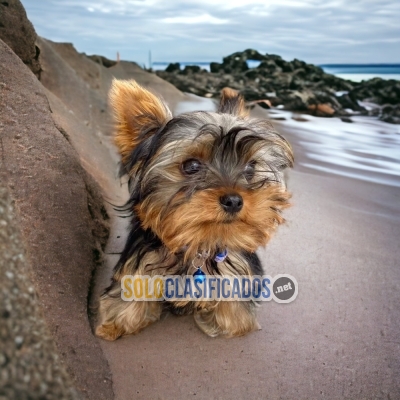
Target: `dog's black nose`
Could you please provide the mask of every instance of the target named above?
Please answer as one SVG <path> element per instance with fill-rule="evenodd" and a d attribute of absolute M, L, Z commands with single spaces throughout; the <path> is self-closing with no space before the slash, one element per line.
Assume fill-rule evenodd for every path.
<path fill-rule="evenodd" d="M 235 193 L 231 194 L 228 194 L 221 197 L 220 198 L 220 203 L 225 211 L 232 214 L 239 212 L 242 209 L 243 205 L 243 199 L 239 194 Z"/>

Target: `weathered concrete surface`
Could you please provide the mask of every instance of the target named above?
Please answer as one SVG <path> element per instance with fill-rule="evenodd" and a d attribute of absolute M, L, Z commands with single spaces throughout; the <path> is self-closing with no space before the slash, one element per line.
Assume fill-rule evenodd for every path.
<path fill-rule="evenodd" d="M 14 208 L 11 201 L 6 183 L 6 177 L 3 172 L 4 165 L 0 164 L 0 280 L 1 284 L 0 299 L 0 399 L 5 400 L 17 399 L 21 400 L 34 398 L 59 399 L 76 399 L 81 398 L 73 387 L 70 379 L 58 355 L 54 341 L 47 328 L 32 280 L 32 266 L 26 255 Z"/>
<path fill-rule="evenodd" d="M 98 187 L 81 166 L 76 151 L 56 127 L 52 118 L 48 101 L 40 83 L 21 61 L 4 43 L 0 41 L 1 139 L 1 165 L 16 211 L 23 240 L 32 269 L 32 277 L 47 325 L 54 338 L 63 363 L 80 393 L 90 398 L 107 399 L 112 397 L 109 370 L 98 343 L 93 336 L 88 322 L 87 307 L 87 297 L 96 256 L 107 238 L 106 228 L 101 209 L 103 201 Z"/>
<path fill-rule="evenodd" d="M 37 35 L 32 24 L 28 19 L 24 8 L 19 0 L 0 1 L 0 39 L 6 43 L 31 70 L 37 77 L 40 77 L 41 66 L 39 60 L 39 49 L 35 44 Z"/>

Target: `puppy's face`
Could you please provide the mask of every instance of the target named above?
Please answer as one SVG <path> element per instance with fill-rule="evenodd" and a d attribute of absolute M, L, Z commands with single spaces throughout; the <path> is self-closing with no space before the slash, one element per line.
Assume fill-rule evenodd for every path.
<path fill-rule="evenodd" d="M 287 142 L 274 131 L 270 123 L 265 120 L 248 119 L 242 98 L 230 90 L 224 90 L 218 113 L 204 112 L 187 113 L 173 118 L 163 103 L 133 81 L 115 81 L 111 93 L 111 103 L 114 109 L 117 123 L 116 142 L 122 156 L 123 163 L 130 176 L 131 204 L 144 229 L 151 229 L 172 252 L 185 251 L 186 257 L 194 257 L 197 252 L 222 249 L 255 251 L 258 246 L 265 245 L 277 225 L 283 222 L 280 211 L 288 205 L 289 196 L 283 180 L 283 170 L 292 164 L 292 152 Z"/>

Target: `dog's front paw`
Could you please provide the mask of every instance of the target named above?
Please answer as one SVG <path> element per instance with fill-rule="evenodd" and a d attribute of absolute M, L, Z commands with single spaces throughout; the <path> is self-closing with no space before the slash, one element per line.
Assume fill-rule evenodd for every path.
<path fill-rule="evenodd" d="M 209 336 L 214 337 L 219 336 L 223 336 L 227 338 L 242 336 L 253 331 L 260 329 L 260 325 L 256 319 L 255 312 L 255 307 L 253 303 L 249 302 L 219 302 L 217 306 L 210 309 L 205 308 L 197 310 L 194 315 L 195 322 L 202 331 Z"/>
<path fill-rule="evenodd" d="M 117 339 L 124 334 L 124 333 L 123 329 L 119 328 L 114 324 L 102 324 L 97 327 L 95 332 L 97 336 L 105 340 L 112 341 L 116 340 Z"/>
<path fill-rule="evenodd" d="M 177 306 L 173 303 L 168 303 L 164 305 L 164 309 L 177 316 L 181 316 L 193 314 L 194 310 L 193 302 L 189 302 L 189 303 L 181 307 Z"/>

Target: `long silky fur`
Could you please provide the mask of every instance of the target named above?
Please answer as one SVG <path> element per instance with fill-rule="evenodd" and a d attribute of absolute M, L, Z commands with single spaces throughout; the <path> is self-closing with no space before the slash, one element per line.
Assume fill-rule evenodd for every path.
<path fill-rule="evenodd" d="M 157 302 L 123 302 L 120 297 L 120 281 L 124 275 L 141 275 L 190 274 L 194 272 L 190 262 L 198 252 L 208 251 L 211 255 L 204 268 L 209 275 L 262 275 L 262 268 L 254 250 L 266 244 L 279 224 L 285 222 L 280 212 L 288 206 L 290 195 L 286 189 L 283 171 L 294 164 L 292 150 L 286 140 L 276 132 L 268 121 L 248 118 L 243 99 L 233 90 L 224 90 L 218 113 L 204 112 L 187 113 L 173 118 L 164 103 L 149 92 L 133 82 L 116 81 L 111 92 L 111 101 L 116 119 L 116 142 L 122 157 L 123 168 L 129 173 L 130 198 L 125 208 L 131 213 L 131 228 L 125 247 L 115 268 L 111 284 L 106 290 L 100 301 L 100 324 L 95 332 L 100 336 L 111 341 L 122 335 L 136 333 L 160 317 L 163 306 Z M 251 302 L 196 302 L 184 300 L 167 306 L 178 312 L 184 309 L 194 313 L 198 326 L 209 335 L 239 336 L 256 329 L 255 304 Z M 234 217 L 227 215 L 220 206 L 219 197 L 232 192 L 240 194 L 243 199 L 243 209 Z M 203 164 L 202 171 L 186 177 L 181 168 L 182 163 L 191 158 L 200 159 Z M 228 249 L 228 257 L 222 264 L 212 261 L 213 254 L 224 248 Z M 248 163 L 254 163 L 254 176 L 248 181 L 243 171 Z"/>

